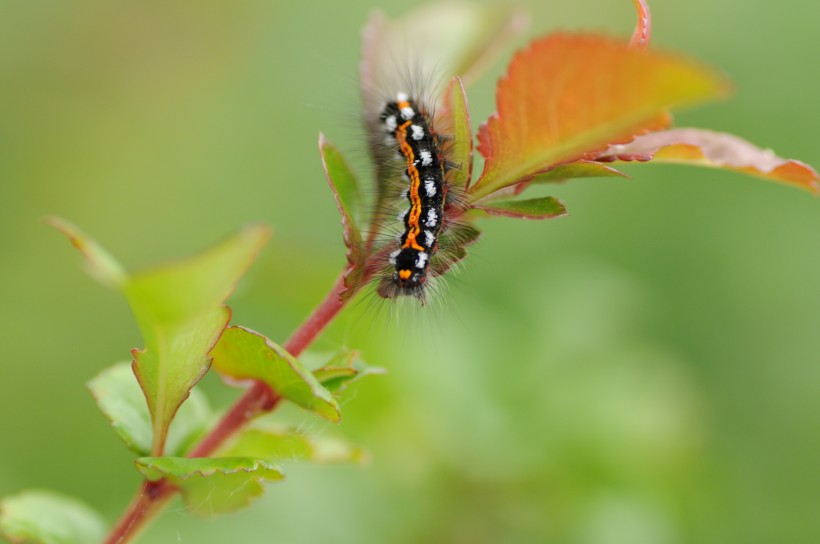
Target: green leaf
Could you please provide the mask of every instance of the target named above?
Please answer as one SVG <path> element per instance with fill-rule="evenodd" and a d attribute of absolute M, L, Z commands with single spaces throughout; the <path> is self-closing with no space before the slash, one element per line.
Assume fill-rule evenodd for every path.
<path fill-rule="evenodd" d="M 449 160 L 458 167 L 453 172 L 451 182 L 452 186 L 467 188 L 472 175 L 473 147 L 473 141 L 466 95 L 461 79 L 454 76 L 444 93 L 444 113 L 441 117 L 443 121 L 437 123 L 442 125 L 442 133 L 451 135 L 452 146 L 449 152 Z"/>
<path fill-rule="evenodd" d="M 335 423 L 340 420 L 339 407 L 333 395 L 319 383 L 312 373 L 303 368 L 297 360 L 280 346 L 258 333 L 242 327 L 228 327 L 212 352 L 214 369 L 222 375 L 235 380 L 255 380 L 264 382 L 277 394 Z"/>
<path fill-rule="evenodd" d="M 270 236 L 270 230 L 266 225 L 251 225 L 228 237 L 217 244 L 195 255 L 146 270 L 134 275 L 126 287 L 125 292 L 133 308 L 140 326 L 153 331 L 155 327 L 165 325 L 174 326 L 208 314 L 220 307 L 233 291 L 238 280 L 246 271 Z"/>
<path fill-rule="evenodd" d="M 126 285 L 125 291 L 145 341 L 145 350 L 134 350 L 134 370 L 146 396 L 152 417 L 153 435 L 152 454 L 164 452 L 164 444 L 170 422 L 191 389 L 209 368 L 210 360 L 207 354 L 216 343 L 230 319 L 230 311 L 222 305 L 269 237 L 269 229 L 259 224 L 247 228 L 195 256 L 148 270 L 135 276 Z"/>
<path fill-rule="evenodd" d="M 210 364 L 208 353 L 218 339 L 230 319 L 230 310 L 222 305 L 270 235 L 269 229 L 261 225 L 251 225 L 216 245 L 194 256 L 148 269 L 128 277 L 108 254 L 76 228 L 60 220 L 50 222 L 68 235 L 76 247 L 83 251 L 95 275 L 119 286 L 127 297 L 145 342 L 144 350 L 134 350 L 133 368 L 147 400 L 152 422 L 152 454 L 163 453 L 170 422 L 191 389 L 208 369 Z"/>
<path fill-rule="evenodd" d="M 382 368 L 369 366 L 359 359 L 359 352 L 346 350 L 338 353 L 322 367 L 313 371 L 313 374 L 323 387 L 336 394 L 340 393 L 351 383 L 360 379 L 365 376 L 373 374 L 385 374 L 386 370 Z"/>
<path fill-rule="evenodd" d="M 234 440 L 218 453 L 227 457 L 250 457 L 286 461 L 308 461 L 325 464 L 338 463 L 352 463 L 363 464 L 370 458 L 365 450 L 334 438 L 308 436 L 297 429 L 268 426 L 258 426 L 243 430 Z"/>
<path fill-rule="evenodd" d="M 152 442 L 152 429 L 150 415 L 144 395 L 134 374 L 130 363 L 119 363 L 103 371 L 87 384 L 99 407 L 114 429 L 130 450 L 141 456 L 149 455 Z M 173 455 L 183 455 L 192 443 L 206 431 L 211 420 L 211 410 L 204 395 L 194 388 L 189 398 L 179 409 L 171 425 L 166 446 L 167 451 Z"/>
<path fill-rule="evenodd" d="M 0 534 L 13 543 L 40 544 L 87 544 L 101 541 L 105 535 L 105 524 L 99 514 L 78 500 L 51 491 L 41 490 L 29 490 L 0 500 Z"/>
<path fill-rule="evenodd" d="M 566 210 L 563 204 L 553 197 L 544 197 L 525 200 L 519 200 L 497 201 L 487 205 L 481 206 L 476 206 L 474 209 L 492 216 L 499 216 L 528 219 L 534 219 L 538 220 L 554 218 L 566 215 Z"/>
<path fill-rule="evenodd" d="M 136 467 L 148 480 L 155 481 L 165 478 L 180 489 L 186 506 L 191 513 L 202 516 L 211 516 L 215 514 L 231 512 L 247 506 L 251 501 L 262 494 L 264 490 L 262 483 L 266 481 L 278 481 L 283 479 L 284 475 L 279 468 L 259 459 L 240 457 L 216 458 L 148 457 L 144 457 L 136 460 Z"/>
<path fill-rule="evenodd" d="M 120 263 L 95 241 L 89 237 L 80 229 L 74 225 L 58 217 L 48 217 L 46 222 L 67 236 L 74 247 L 82 253 L 86 260 L 87 272 L 105 286 L 119 288 L 128 280 L 126 272 Z"/>
<path fill-rule="evenodd" d="M 567 163 L 559 165 L 537 175 L 527 184 L 540 183 L 562 182 L 569 179 L 603 177 L 620 177 L 627 178 L 627 175 L 609 166 L 597 162 L 584 160 Z"/>
<path fill-rule="evenodd" d="M 338 209 L 342 216 L 343 238 L 348 251 L 346 255 L 349 265 L 345 277 L 345 286 L 349 289 L 358 285 L 364 270 L 364 261 L 362 237 L 355 220 L 360 210 L 362 198 L 358 182 L 355 176 L 336 147 L 325 139 L 324 135 L 320 133 L 319 142 L 319 147 L 326 176 L 333 192 Z M 354 291 L 345 291 L 350 295 Z"/>

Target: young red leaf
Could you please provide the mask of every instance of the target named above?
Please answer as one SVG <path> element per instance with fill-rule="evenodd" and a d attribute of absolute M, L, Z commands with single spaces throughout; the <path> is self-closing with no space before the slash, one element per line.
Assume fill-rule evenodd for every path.
<path fill-rule="evenodd" d="M 799 161 L 780 158 L 770 150 L 759 148 L 753 144 L 734 135 L 706 130 L 689 128 L 681 128 L 657 132 L 640 136 L 630 143 L 611 146 L 598 160 L 640 161 L 645 162 L 650 160 L 697 165 L 732 170 L 784 183 L 791 184 L 817 194 L 820 189 L 818 174 L 813 168 Z"/>
<path fill-rule="evenodd" d="M 627 141 L 637 134 L 662 128 L 668 123 L 667 109 L 716 98 L 726 94 L 728 86 L 723 77 L 698 63 L 677 55 L 634 50 L 622 42 L 604 36 L 556 34 L 536 41 L 515 55 L 505 76 L 498 82 L 497 111 L 479 130 L 479 150 L 486 158 L 483 174 L 470 191 L 472 201 L 478 200 L 504 187 L 522 182 L 558 163 L 565 162 L 615 143 Z"/>

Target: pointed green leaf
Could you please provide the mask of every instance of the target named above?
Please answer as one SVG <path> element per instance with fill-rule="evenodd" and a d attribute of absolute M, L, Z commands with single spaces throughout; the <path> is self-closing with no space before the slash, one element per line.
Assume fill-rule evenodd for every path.
<path fill-rule="evenodd" d="M 241 457 L 219 458 L 144 457 L 136 460 L 136 467 L 148 480 L 155 481 L 165 478 L 180 489 L 186 506 L 191 513 L 202 516 L 211 516 L 215 514 L 231 512 L 246 506 L 254 499 L 262 494 L 264 490 L 262 483 L 266 481 L 278 481 L 283 479 L 284 475 L 279 468 L 259 459 Z"/>
<path fill-rule="evenodd" d="M 525 200 L 496 201 L 491 204 L 483 206 L 476 206 L 474 209 L 489 215 L 538 220 L 547 219 L 563 216 L 567 213 L 563 203 L 552 197 L 544 197 Z"/>
<path fill-rule="evenodd" d="M 351 463 L 364 464 L 369 458 L 367 452 L 361 448 L 349 444 L 341 440 L 324 436 L 309 436 L 297 429 L 276 427 L 267 425 L 253 427 L 242 431 L 234 440 L 218 453 L 227 457 L 252 457 L 275 461 L 308 461 L 325 464 L 338 463 Z"/>
<path fill-rule="evenodd" d="M 127 280 L 127 274 L 120 263 L 95 241 L 88 236 L 80 229 L 67 221 L 57 217 L 48 217 L 46 222 L 67 236 L 74 247 L 82 253 L 86 260 L 86 266 L 89 274 L 103 284 L 109 287 L 121 287 Z"/>
<path fill-rule="evenodd" d="M 473 147 L 473 141 L 466 95 L 461 79 L 455 76 L 445 90 L 442 120 L 436 122 L 442 125 L 440 130 L 445 134 L 451 135 L 451 147 L 448 158 L 456 167 L 452 172 L 451 186 L 467 188 L 472 175 Z"/>
<path fill-rule="evenodd" d="M 627 178 L 627 175 L 609 166 L 593 161 L 582 160 L 559 165 L 544 172 L 537 174 L 528 184 L 539 183 L 561 182 L 569 179 L 601 177 L 620 177 Z"/>
<path fill-rule="evenodd" d="M 101 541 L 105 534 L 105 525 L 101 516 L 96 512 L 76 499 L 47 490 L 29 490 L 3 499 L 0 503 L 0 534 L 12 543 L 39 544 L 87 544 Z"/>
<path fill-rule="evenodd" d="M 344 350 L 335 355 L 322 367 L 313 371 L 314 376 L 317 378 L 321 385 L 335 394 L 340 394 L 351 383 L 360 379 L 365 376 L 373 374 L 386 374 L 386 369 L 379 367 L 373 367 L 366 364 L 360 359 L 358 351 Z"/>
<path fill-rule="evenodd" d="M 177 410 L 188 396 L 191 389 L 209 369 L 211 359 L 207 354 L 216 343 L 230 319 L 230 311 L 225 307 L 219 307 L 207 314 L 175 327 L 164 327 L 151 337 L 146 334 L 146 350 L 133 350 L 134 358 L 132 366 L 147 400 L 152 421 L 152 453 L 165 452 L 164 444 L 170 424 Z"/>
<path fill-rule="evenodd" d="M 138 455 L 145 456 L 150 454 L 152 439 L 152 429 L 150 415 L 144 395 L 134 374 L 130 363 L 119 363 L 103 371 L 87 384 L 102 412 L 128 448 Z M 194 388 L 189 398 L 179 409 L 171 425 L 167 441 L 166 450 L 173 455 L 183 455 L 192 443 L 206 431 L 211 419 L 211 412 L 204 394 Z"/>
<path fill-rule="evenodd" d="M 360 210 L 362 198 L 361 193 L 357 179 L 337 148 L 325 139 L 324 135 L 320 133 L 319 142 L 319 147 L 326 177 L 333 191 L 338 209 L 342 216 L 343 237 L 347 250 L 346 256 L 349 264 L 345 279 L 345 287 L 350 288 L 358 285 L 364 270 L 364 260 L 362 238 L 361 233 L 356 223 L 356 218 Z"/>
<path fill-rule="evenodd" d="M 214 369 L 222 375 L 234 380 L 255 380 L 264 382 L 277 394 L 335 423 L 341 419 L 338 405 L 332 394 L 288 352 L 261 334 L 242 327 L 228 327 L 212 352 Z"/>
<path fill-rule="evenodd" d="M 145 341 L 145 350 L 134 350 L 134 370 L 145 393 L 152 417 L 153 435 L 152 454 L 164 452 L 164 443 L 169 425 L 181 403 L 186 399 L 190 390 L 209 368 L 210 360 L 207 354 L 215 344 L 230 319 L 230 311 L 222 305 L 269 237 L 269 229 L 259 224 L 246 228 L 216 245 L 192 257 L 151 269 L 136 275 L 126 285 L 125 291 Z"/>
<path fill-rule="evenodd" d="M 105 252 L 73 226 L 57 220 L 51 222 L 70 237 L 76 246 L 83 251 L 95 272 L 121 288 L 128 300 L 145 341 L 145 349 L 133 351 L 134 357 L 133 367 L 147 400 L 152 422 L 152 454 L 163 453 L 169 425 L 181 403 L 187 398 L 190 390 L 209 368 L 210 360 L 207 354 L 216 342 L 230 319 L 230 311 L 222 305 L 270 235 L 269 229 L 261 225 L 252 225 L 199 254 L 149 269 L 128 277 Z"/>
<path fill-rule="evenodd" d="M 133 275 L 125 290 L 127 296 L 132 305 L 140 326 L 152 330 L 156 327 L 164 325 L 174 326 L 211 312 L 223 303 L 233 291 L 238 280 L 246 271 L 270 236 L 270 228 L 256 223 L 247 227 L 195 255 L 154 267 Z"/>

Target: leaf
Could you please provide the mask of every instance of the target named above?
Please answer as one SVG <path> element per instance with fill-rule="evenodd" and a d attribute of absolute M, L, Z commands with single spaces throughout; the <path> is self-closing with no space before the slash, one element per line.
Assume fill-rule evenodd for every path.
<path fill-rule="evenodd" d="M 85 544 L 102 541 L 105 535 L 105 523 L 98 513 L 76 499 L 47 490 L 29 490 L 0 500 L 0 534 L 13 543 L 44 544 Z"/>
<path fill-rule="evenodd" d="M 345 274 L 346 297 L 354 294 L 351 289 L 359 285 L 364 271 L 364 261 L 362 237 L 355 219 L 360 209 L 362 198 L 357 179 L 336 147 L 325 139 L 324 135 L 320 133 L 319 142 L 319 148 L 326 177 L 333 191 L 337 207 L 342 216 L 343 237 L 347 250 L 348 269 Z"/>
<path fill-rule="evenodd" d="M 230 319 L 230 311 L 223 304 L 270 235 L 269 228 L 259 225 L 252 225 L 212 247 L 192 257 L 151 269 L 136 275 L 125 286 L 125 292 L 145 341 L 145 350 L 134 350 L 133 368 L 145 394 L 152 417 L 153 435 L 152 453 L 156 455 L 164 451 L 164 444 L 169 425 L 181 403 L 187 398 L 190 390 L 209 369 L 210 359 L 207 354 L 216 343 Z"/>
<path fill-rule="evenodd" d="M 455 165 L 450 182 L 451 186 L 467 188 L 472 175 L 473 147 L 472 129 L 470 123 L 469 113 L 465 91 L 460 78 L 454 76 L 444 93 L 444 105 L 441 116 L 441 120 L 436 121 L 437 130 L 444 134 L 450 135 L 452 144 L 449 151 L 449 160 Z"/>
<path fill-rule="evenodd" d="M 487 215 L 539 220 L 560 217 L 566 215 L 566 210 L 563 204 L 553 197 L 544 197 L 525 200 L 518 200 L 496 201 L 483 206 L 478 206 L 474 208 L 487 214 Z"/>
<path fill-rule="evenodd" d="M 340 352 L 336 355 L 326 364 L 322 367 L 313 371 L 313 374 L 323 387 L 336 394 L 342 393 L 348 385 L 360 379 L 365 376 L 375 374 L 385 374 L 386 370 L 382 368 L 369 366 L 360 360 L 358 352 L 345 350 Z"/>
<path fill-rule="evenodd" d="M 538 183 L 547 183 L 562 182 L 570 179 L 604 177 L 618 177 L 627 178 L 627 175 L 609 166 L 597 162 L 586 160 L 582 160 L 558 165 L 538 174 L 527 183 L 531 184 Z"/>
<path fill-rule="evenodd" d="M 406 88 L 414 83 L 409 77 L 421 75 L 424 79 L 415 83 L 447 82 L 453 76 L 461 76 L 464 81 L 473 81 L 498 53 L 501 47 L 526 28 L 528 21 L 522 12 L 506 7 L 480 6 L 464 2 L 427 3 L 408 12 L 398 19 L 392 21 L 379 11 L 372 14 L 363 32 L 360 77 L 364 93 L 367 97 L 377 93 L 393 96 L 398 92 L 411 92 L 417 88 Z M 366 121 L 377 121 L 381 106 L 380 101 L 365 100 Z M 436 68 L 434 73 L 418 74 L 419 68 L 429 70 Z M 438 96 L 441 89 L 426 89 L 433 96 Z"/>
<path fill-rule="evenodd" d="M 555 34 L 533 42 L 529 47 L 515 55 L 505 76 L 498 82 L 497 111 L 479 130 L 479 150 L 486 158 L 483 173 L 470 190 L 469 197 L 474 202 L 504 187 L 525 181 L 557 164 L 575 159 L 611 144 L 629 140 L 636 134 L 665 127 L 668 123 L 667 108 L 687 105 L 722 96 L 727 93 L 727 84 L 721 76 L 695 62 L 676 55 L 630 49 L 628 45 L 603 36 Z"/>
<path fill-rule="evenodd" d="M 230 319 L 230 311 L 222 305 L 270 235 L 269 229 L 261 225 L 251 225 L 209 249 L 191 257 L 148 269 L 128 277 L 107 253 L 75 227 L 61 220 L 51 220 L 52 224 L 65 233 L 86 256 L 95 275 L 101 275 L 119 286 L 128 300 L 145 342 L 144 350 L 133 350 L 133 368 L 147 400 L 152 422 L 152 454 L 163 452 L 169 425 L 181 403 L 187 398 L 190 390 L 209 368 L 210 360 L 207 354 L 216 342 Z"/>
<path fill-rule="evenodd" d="M 165 478 L 180 489 L 186 506 L 191 513 L 202 516 L 231 512 L 246 506 L 254 499 L 262 494 L 264 490 L 262 485 L 263 481 L 278 481 L 283 479 L 284 475 L 279 468 L 259 459 L 239 457 L 223 458 L 142 457 L 136 461 L 136 467 L 149 481 L 156 481 Z"/>
<path fill-rule="evenodd" d="M 138 455 L 145 456 L 150 454 L 152 442 L 152 427 L 149 412 L 144 395 L 134 374 L 130 363 L 119 363 L 103 371 L 87 384 L 102 412 L 128 448 Z M 194 388 L 186 402 L 182 404 L 173 420 L 168 435 L 166 449 L 172 455 L 183 455 L 190 446 L 208 427 L 211 417 L 211 412 L 206 399 L 202 393 Z"/>
<path fill-rule="evenodd" d="M 286 461 L 309 461 L 322 464 L 343 463 L 363 464 L 369 460 L 367 452 L 361 448 L 353 446 L 341 440 L 325 437 L 308 436 L 296 429 L 286 429 L 270 426 L 258 426 L 243 430 L 234 440 L 218 452 L 220 455 L 261 458 L 271 461 L 277 460 Z"/>
<path fill-rule="evenodd" d="M 494 192 L 493 197 L 500 197 L 508 194 L 513 195 L 519 195 L 530 186 L 534 184 L 549 183 L 561 183 L 570 179 L 604 177 L 618 177 L 629 178 L 626 174 L 602 163 L 588 160 L 581 160 L 558 165 L 538 174 L 530 180 L 516 184 L 510 187 Z"/>
<path fill-rule="evenodd" d="M 85 258 L 88 273 L 102 284 L 110 287 L 119 288 L 127 281 L 127 274 L 120 263 L 95 241 L 86 235 L 81 229 L 59 217 L 48 217 L 45 221 L 68 237 L 73 246 L 81 252 Z"/>
<path fill-rule="evenodd" d="M 226 329 L 222 337 L 212 352 L 214 369 L 222 375 L 234 380 L 257 380 L 265 383 L 277 394 L 333 422 L 338 422 L 340 418 L 339 407 L 333 395 L 319 383 L 317 379 L 283 348 L 257 332 L 241 327 L 234 326 Z"/>
<path fill-rule="evenodd" d="M 780 158 L 770 150 L 759 148 L 753 144 L 734 135 L 701 129 L 687 128 L 678 128 L 640 136 L 630 143 L 612 146 L 598 158 L 607 161 L 655 161 L 696 165 L 731 170 L 796 186 L 816 194 L 820 191 L 818 183 L 818 175 L 813 168 L 799 161 Z"/>
<path fill-rule="evenodd" d="M 646 0 L 633 0 L 637 11 L 638 19 L 630 41 L 630 46 L 636 49 L 642 50 L 647 48 L 651 37 L 651 14 Z"/>
<path fill-rule="evenodd" d="M 150 321 L 150 325 L 178 324 L 203 315 L 219 307 L 233 291 L 238 280 L 246 271 L 270 236 L 270 228 L 260 224 L 254 224 L 246 227 L 215 245 L 195 255 L 151 268 L 135 275 L 126 287 L 126 293 L 135 310 L 138 320 Z"/>

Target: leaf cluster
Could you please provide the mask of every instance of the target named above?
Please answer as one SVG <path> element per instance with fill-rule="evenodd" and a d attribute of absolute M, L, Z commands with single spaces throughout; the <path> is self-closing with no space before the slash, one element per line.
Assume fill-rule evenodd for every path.
<path fill-rule="evenodd" d="M 135 454 L 135 468 L 154 486 L 162 484 L 179 490 L 190 513 L 210 516 L 244 507 L 263 492 L 263 483 L 281 481 L 285 474 L 276 462 L 299 459 L 321 463 L 362 462 L 368 458 L 363 450 L 332 438 L 308 435 L 295 429 L 260 423 L 245 428 L 211 452 L 204 453 L 198 445 L 220 417 L 196 385 L 210 369 L 218 373 L 228 384 L 261 383 L 268 387 L 274 404 L 285 400 L 334 423 L 341 417 L 337 396 L 351 382 L 380 369 L 365 366 L 356 353 L 346 350 L 332 356 L 323 367 L 310 371 L 282 347 L 261 334 L 239 326 L 229 326 L 231 311 L 224 303 L 270 236 L 268 227 L 252 224 L 217 244 L 193 256 L 129 274 L 107 251 L 76 227 L 56 217 L 49 222 L 66 235 L 83 256 L 89 272 L 102 283 L 121 292 L 128 301 L 145 341 L 144 348 L 133 350 L 133 361 L 117 363 L 99 373 L 87 384 L 98 406 L 126 447 Z M 70 544 L 99 541 L 105 533 L 100 515 L 71 497 L 35 490 L 8 497 L 0 503 L 0 531 L 12 541 Z"/>

